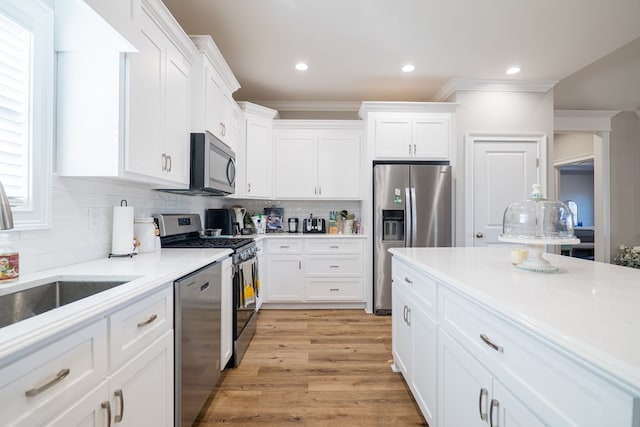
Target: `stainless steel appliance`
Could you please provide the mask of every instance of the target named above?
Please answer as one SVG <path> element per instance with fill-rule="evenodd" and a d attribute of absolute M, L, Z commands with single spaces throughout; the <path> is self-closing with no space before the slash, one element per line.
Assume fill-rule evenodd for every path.
<path fill-rule="evenodd" d="M 205 212 L 205 229 L 221 229 L 221 235 L 231 236 L 236 234 L 235 215 L 233 209 L 225 208 L 218 208 L 214 209 L 207 209 Z"/>
<path fill-rule="evenodd" d="M 387 250 L 396 247 L 445 247 L 452 246 L 452 189 L 451 166 L 445 164 L 421 162 L 399 164 L 395 163 L 374 163 L 374 195 L 373 204 L 374 226 L 374 257 L 373 261 L 374 275 L 374 287 L 373 294 L 375 314 L 391 314 L 391 255 Z"/>
<path fill-rule="evenodd" d="M 175 420 L 174 425 L 184 427 L 191 426 L 220 377 L 221 297 L 222 271 L 220 262 L 209 265 L 174 282 L 174 330 Z"/>
<path fill-rule="evenodd" d="M 310 217 L 303 220 L 303 233 L 326 233 L 326 223 L 325 219 L 321 218 L 315 218 L 311 214 Z"/>
<path fill-rule="evenodd" d="M 201 223 L 199 214 L 160 214 L 154 216 L 158 222 L 162 248 L 227 248 L 233 250 L 232 258 L 234 274 L 232 281 L 232 306 L 233 317 L 232 321 L 233 349 L 233 355 L 230 363 L 234 366 L 238 366 L 256 330 L 256 319 L 255 312 L 257 304 L 256 300 L 260 295 L 257 258 L 257 248 L 253 238 L 232 238 L 226 237 L 218 238 L 201 236 Z"/>
<path fill-rule="evenodd" d="M 160 189 L 160 191 L 191 195 L 223 196 L 235 193 L 235 179 L 236 175 L 235 162 L 235 155 L 233 150 L 209 132 L 202 133 L 192 133 L 190 141 L 190 180 L 189 189 Z"/>

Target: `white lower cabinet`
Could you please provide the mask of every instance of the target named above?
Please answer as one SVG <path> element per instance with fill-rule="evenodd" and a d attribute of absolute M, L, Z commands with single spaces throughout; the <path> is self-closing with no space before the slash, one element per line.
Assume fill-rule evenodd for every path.
<path fill-rule="evenodd" d="M 173 400 L 174 383 L 173 374 L 173 331 L 169 330 L 162 336 L 132 360 L 109 377 L 109 391 L 111 410 L 114 424 L 121 426 L 173 426 L 174 412 Z"/>
<path fill-rule="evenodd" d="M 43 425 L 47 427 L 108 427 L 111 410 L 110 403 L 108 399 L 109 393 L 107 381 L 103 381 L 100 385 L 81 398 L 66 410 L 61 413 L 54 416 L 50 421 Z"/>
<path fill-rule="evenodd" d="M 415 399 L 429 425 L 434 425 L 436 415 L 437 365 L 436 347 L 438 326 L 436 320 L 421 307 L 416 292 L 411 288 L 423 285 L 415 281 L 410 285 L 400 282 L 394 277 L 394 283 L 392 289 L 392 346 L 395 369 L 403 375 L 412 392 Z"/>
<path fill-rule="evenodd" d="M 431 427 L 516 426 L 592 427 L 609 426 L 634 427 L 638 425 L 637 399 L 599 368 L 551 344 L 533 330 L 515 324 L 502 314 L 479 302 L 445 280 L 439 281 L 418 267 L 394 256 L 392 271 L 393 277 L 392 334 L 394 365 L 403 375 L 426 420 Z"/>
<path fill-rule="evenodd" d="M 302 287 L 304 278 L 302 270 L 302 255 L 269 255 L 269 261 L 267 295 L 267 302 L 297 302 L 303 300 L 303 291 Z"/>
<path fill-rule="evenodd" d="M 514 396 L 478 361 L 446 332 L 441 331 L 440 338 L 440 394 L 439 426 L 498 426 L 509 427 L 513 426 L 540 427 L 547 425 L 542 422 Z"/>
<path fill-rule="evenodd" d="M 221 296 L 221 342 L 220 369 L 223 370 L 230 359 L 233 351 L 233 308 L 233 286 L 232 282 L 233 276 L 233 269 L 232 260 L 230 257 L 222 261 L 222 273 Z"/>
<path fill-rule="evenodd" d="M 0 426 L 108 426 L 116 424 L 124 426 L 173 426 L 173 310 L 172 285 L 167 284 L 164 289 L 123 307 L 107 316 L 57 338 L 54 342 L 32 351 L 12 362 L 5 363 L 0 359 L 0 399 L 2 406 L 0 413 Z"/>
<path fill-rule="evenodd" d="M 294 237 L 292 238 L 270 238 L 265 242 L 268 264 L 266 286 L 266 303 L 311 303 L 330 304 L 362 302 L 364 298 L 363 285 L 364 265 L 362 252 L 363 244 L 361 239 L 345 238 L 334 238 Z"/>

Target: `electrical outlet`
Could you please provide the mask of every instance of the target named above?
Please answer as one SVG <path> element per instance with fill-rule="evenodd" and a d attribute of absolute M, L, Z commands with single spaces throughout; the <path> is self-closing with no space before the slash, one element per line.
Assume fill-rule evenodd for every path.
<path fill-rule="evenodd" d="M 94 230 L 98 228 L 98 226 L 100 219 L 100 212 L 99 208 L 89 208 L 88 211 L 88 227 L 90 230 Z"/>

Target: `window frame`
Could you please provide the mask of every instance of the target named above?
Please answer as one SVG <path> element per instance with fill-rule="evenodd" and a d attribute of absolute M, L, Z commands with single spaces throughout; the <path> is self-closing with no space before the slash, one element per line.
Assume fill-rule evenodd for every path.
<path fill-rule="evenodd" d="M 55 55 L 54 46 L 54 13 L 52 0 L 2 0 L 0 4 L 0 12 L 33 34 L 33 81 L 31 99 L 31 139 L 29 169 L 31 202 L 29 208 L 13 209 L 14 231 L 51 228 L 52 196 L 52 162 L 54 127 L 54 85 L 55 81 L 54 66 Z"/>

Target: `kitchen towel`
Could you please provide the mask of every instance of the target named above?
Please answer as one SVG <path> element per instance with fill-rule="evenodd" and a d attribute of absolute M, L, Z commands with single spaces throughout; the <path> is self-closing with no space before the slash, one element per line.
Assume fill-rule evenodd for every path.
<path fill-rule="evenodd" d="M 112 248 L 111 253 L 113 255 L 128 255 L 134 252 L 134 208 L 126 206 L 117 206 L 113 208 Z"/>

